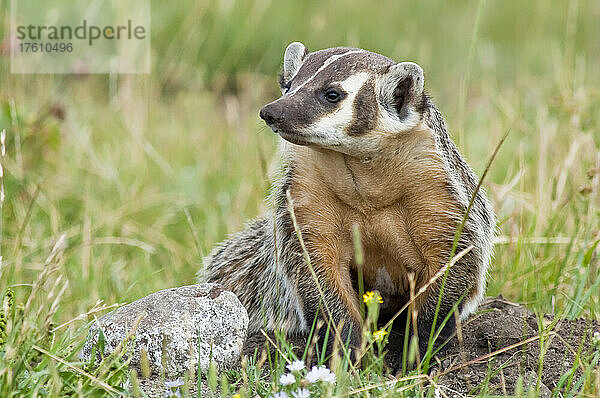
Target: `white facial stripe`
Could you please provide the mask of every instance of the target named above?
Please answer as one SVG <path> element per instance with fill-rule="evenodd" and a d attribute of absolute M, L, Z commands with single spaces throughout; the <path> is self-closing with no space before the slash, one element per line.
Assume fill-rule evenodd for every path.
<path fill-rule="evenodd" d="M 318 129 L 331 132 L 335 130 L 338 134 L 344 134 L 345 127 L 350 124 L 354 115 L 354 111 L 353 106 L 356 95 L 369 76 L 369 74 L 365 72 L 361 72 L 351 76 L 340 84 L 342 88 L 348 95 L 342 102 L 337 110 L 329 114 L 324 115 L 317 121 L 314 124 Z"/>
<path fill-rule="evenodd" d="M 370 75 L 366 72 L 361 72 L 351 76 L 340 84 L 343 89 L 348 93 L 348 95 L 337 110 L 329 114 L 324 115 L 320 119 L 308 126 L 303 131 L 303 135 L 310 137 L 310 142 L 323 147 L 330 148 L 352 155 L 361 151 L 368 151 L 373 150 L 380 145 L 377 136 L 361 137 L 359 142 L 354 138 L 347 135 L 345 131 L 347 127 L 355 116 L 354 113 L 354 104 L 355 98 L 358 92 L 368 79 Z"/>
<path fill-rule="evenodd" d="M 332 63 L 338 59 L 351 54 L 360 53 L 365 50 L 351 50 L 344 53 L 340 54 L 333 55 L 326 59 L 322 66 L 310 77 L 304 82 L 292 91 L 288 92 L 288 96 L 293 96 L 296 92 L 312 80 L 323 70 Z"/>
<path fill-rule="evenodd" d="M 368 78 L 370 73 L 364 72 L 359 72 L 348 77 L 347 79 L 340 83 L 344 91 L 350 94 L 344 101 L 344 103 L 349 102 L 346 100 L 351 98 L 353 103 L 355 97 L 358 92 Z"/>

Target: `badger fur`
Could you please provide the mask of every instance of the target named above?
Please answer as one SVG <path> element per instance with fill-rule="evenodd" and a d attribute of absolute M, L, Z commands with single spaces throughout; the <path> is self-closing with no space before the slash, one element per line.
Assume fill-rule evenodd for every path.
<path fill-rule="evenodd" d="M 329 316 L 321 303 L 321 291 L 332 321 L 341 326 L 341 335 L 355 347 L 359 345 L 361 327 L 360 298 L 357 289 L 358 270 L 354 255 L 353 229 L 358 228 L 364 253 L 363 275 L 365 290 L 378 290 L 382 297 L 381 321 L 389 320 L 409 300 L 410 290 L 408 274 L 414 275 L 417 291 L 449 262 L 457 229 L 465 216 L 470 199 L 475 196 L 455 251 L 471 248 L 447 273 L 441 297 L 437 324 L 457 307 L 462 320 L 476 309 L 484 294 L 487 271 L 492 254 L 492 240 L 495 229 L 495 214 L 483 190 L 476 191 L 478 179 L 448 135 L 443 117 L 424 91 L 424 75 L 420 66 L 411 62 L 397 63 L 384 56 L 360 49 L 337 47 L 309 53 L 302 43 L 289 44 L 285 52 L 280 83 L 283 96 L 261 108 L 260 116 L 272 130 L 286 140 L 282 150 L 284 173 L 273 189 L 273 209 L 215 248 L 205 260 L 202 280 L 219 283 L 236 294 L 249 312 L 249 334 L 280 329 L 290 334 L 307 334 L 316 317 L 329 321 Z M 413 303 L 418 313 L 417 332 L 422 350 L 426 346 L 444 278 L 439 278 Z M 320 289 L 307 263 L 289 211 L 288 192 L 295 217 Z M 454 330 L 454 317 L 450 316 L 442 335 L 446 336 Z"/>

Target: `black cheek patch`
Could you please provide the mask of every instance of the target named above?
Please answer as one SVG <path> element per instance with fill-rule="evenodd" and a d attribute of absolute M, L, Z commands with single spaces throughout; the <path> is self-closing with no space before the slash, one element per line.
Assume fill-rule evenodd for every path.
<path fill-rule="evenodd" d="M 374 83 L 370 80 L 363 85 L 358 92 L 354 100 L 353 107 L 353 114 L 352 121 L 346 130 L 347 134 L 350 136 L 359 136 L 367 133 L 373 130 L 376 126 L 378 115 L 378 106 L 375 98 Z"/>

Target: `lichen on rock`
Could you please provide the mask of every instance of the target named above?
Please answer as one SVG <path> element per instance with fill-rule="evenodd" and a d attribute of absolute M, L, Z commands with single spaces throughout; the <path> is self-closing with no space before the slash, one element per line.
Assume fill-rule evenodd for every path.
<path fill-rule="evenodd" d="M 238 366 L 248 326 L 248 315 L 241 303 L 233 293 L 222 289 L 219 284 L 207 283 L 163 290 L 152 294 L 120 308 L 100 318 L 91 328 L 81 353 L 82 359 L 89 360 L 98 341 L 100 329 L 104 336 L 104 355 L 108 355 L 115 351 L 127 337 L 133 337 L 126 347 L 131 353 L 130 367 L 142 375 L 142 351 L 147 355 L 151 375 L 175 379 L 187 373 L 194 373 L 198 370 L 207 371 L 212 360 L 218 369 L 228 369 Z"/>

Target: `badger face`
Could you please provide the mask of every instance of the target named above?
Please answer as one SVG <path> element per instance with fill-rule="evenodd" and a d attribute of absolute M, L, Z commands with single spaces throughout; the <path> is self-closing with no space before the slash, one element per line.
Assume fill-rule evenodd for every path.
<path fill-rule="evenodd" d="M 274 132 L 291 143 L 329 149 L 353 156 L 370 156 L 381 148 L 385 140 L 394 138 L 415 128 L 421 121 L 424 100 L 423 89 L 424 78 L 422 68 L 411 62 L 396 63 L 387 57 L 360 49 L 338 47 L 309 53 L 303 44 L 296 42 L 288 46 L 284 54 L 283 70 L 280 81 L 283 96 L 264 106 L 260 112 L 260 116 Z"/>

